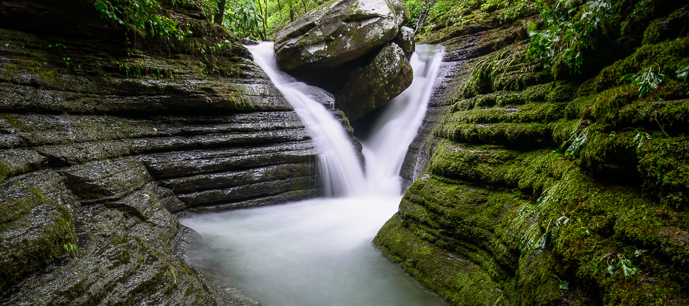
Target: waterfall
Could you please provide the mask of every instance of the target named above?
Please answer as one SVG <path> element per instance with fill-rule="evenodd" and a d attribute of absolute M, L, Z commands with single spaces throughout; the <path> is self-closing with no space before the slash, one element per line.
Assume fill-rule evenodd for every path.
<path fill-rule="evenodd" d="M 257 45 L 247 47 L 254 57 L 254 61 L 265 71 L 271 80 L 288 101 L 309 131 L 319 151 L 319 166 L 325 190 L 327 196 L 350 196 L 364 193 L 366 189 L 364 175 L 358 160 L 356 152 L 351 143 L 350 138 L 341 125 L 327 109 L 324 105 L 312 99 L 303 92 L 304 84 L 295 80 L 294 78 L 279 70 L 273 48 L 274 42 L 263 42 Z"/>
<path fill-rule="evenodd" d="M 387 104 L 379 118 L 372 128 L 372 134 L 363 144 L 363 152 L 367 162 L 366 175 L 368 188 L 383 193 L 401 195 L 401 180 L 399 173 L 409 146 L 415 137 L 426 113 L 428 102 L 431 96 L 433 86 L 444 52 L 444 47 L 439 45 L 418 45 L 410 60 L 414 73 L 413 83 L 402 93 Z"/>
<path fill-rule="evenodd" d="M 321 198 L 273 206 L 196 215 L 180 219 L 181 223 L 192 228 L 203 236 L 208 245 L 199 251 L 198 262 L 207 271 L 233 276 L 228 282 L 237 284 L 266 306 L 340 305 L 347 306 L 374 305 L 425 306 L 447 305 L 443 300 L 425 290 L 394 264 L 387 260 L 371 242 L 380 228 L 397 210 L 401 197 L 399 171 L 407 149 L 422 121 L 442 54 L 441 47 L 417 46 L 417 51 L 411 60 L 414 71 L 414 81 L 408 89 L 382 109 L 372 132 L 363 144 L 367 164 L 366 179 L 348 135 L 340 124 L 322 104 L 309 98 L 313 94 L 302 91 L 308 87 L 276 69 L 272 43 L 263 43 L 249 48 L 258 63 L 288 100 L 310 132 L 321 155 L 320 160 L 327 189 L 335 198 Z"/>
<path fill-rule="evenodd" d="M 282 93 L 308 129 L 319 151 L 319 165 L 324 187 L 327 196 L 351 196 L 375 193 L 400 195 L 401 191 L 401 183 L 399 172 L 407 150 L 423 120 L 432 88 L 444 51 L 443 46 L 419 45 L 410 62 L 414 71 L 414 78 L 410 87 L 397 97 L 388 103 L 374 127 L 372 136 L 363 145 L 363 152 L 367 162 L 366 178 L 358 162 L 357 155 L 348 135 L 337 119 L 329 112 L 323 104 L 310 98 L 304 91 L 305 87 L 313 91 L 313 86 L 307 86 L 279 69 L 276 61 L 272 42 L 263 42 L 248 48 L 254 57 L 255 62 L 264 70 L 275 85 Z"/>

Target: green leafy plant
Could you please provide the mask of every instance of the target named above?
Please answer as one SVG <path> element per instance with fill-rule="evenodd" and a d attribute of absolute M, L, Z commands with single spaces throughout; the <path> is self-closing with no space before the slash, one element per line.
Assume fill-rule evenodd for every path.
<path fill-rule="evenodd" d="M 162 9 L 159 3 L 155 0 L 95 0 L 93 3 L 97 11 L 101 14 L 101 18 L 124 26 L 129 30 L 133 31 L 135 35 L 157 37 L 173 37 L 182 42 L 192 32 L 182 29 L 178 21 L 166 16 L 161 15 Z"/>
<path fill-rule="evenodd" d="M 263 25 L 263 16 L 260 12 L 255 2 L 251 1 L 236 1 L 229 4 L 226 10 L 226 14 L 230 18 L 224 18 L 223 24 L 234 32 L 238 37 L 246 37 L 254 39 L 259 38 L 265 39 L 265 37 L 260 37 L 263 34 L 260 29 Z"/>
<path fill-rule="evenodd" d="M 591 0 L 584 3 L 570 0 L 558 0 L 552 5 L 543 5 L 541 15 L 545 28 L 541 31 L 537 31 L 537 24 L 532 24 L 528 27 L 531 40 L 528 53 L 530 59 L 534 60 L 543 61 L 545 67 L 557 66 L 564 63 L 573 73 L 580 73 L 583 62 L 582 51 L 594 48 L 596 36 L 607 26 L 619 18 L 619 13 L 613 5 L 613 0 Z"/>
<path fill-rule="evenodd" d="M 638 149 L 642 147 L 644 143 L 644 140 L 650 140 L 651 138 L 651 136 L 647 133 L 637 133 L 633 139 L 633 143 L 634 141 L 637 145 L 636 148 Z"/>
<path fill-rule="evenodd" d="M 689 65 L 677 69 L 679 70 L 676 71 L 677 77 L 678 79 L 686 81 L 689 75 Z"/>
<path fill-rule="evenodd" d="M 70 65 L 72 61 L 72 59 L 68 57 L 67 58 L 63 58 L 64 61 L 67 67 L 69 68 Z"/>
<path fill-rule="evenodd" d="M 72 242 L 76 242 L 76 236 L 74 232 L 73 231 L 71 232 L 64 237 L 67 241 L 63 246 L 64 249 L 71 254 L 74 258 L 78 259 L 78 249 L 77 245 Z"/>
<path fill-rule="evenodd" d="M 551 218 L 548 222 L 544 232 L 541 232 L 540 224 L 536 221 L 531 222 L 522 236 L 518 247 L 522 254 L 532 250 L 538 250 L 545 249 L 549 240 L 551 241 L 556 238 L 561 227 L 570 223 L 570 218 L 565 216 L 561 216 L 557 219 Z M 553 193 L 557 190 L 558 185 L 555 185 L 543 193 L 543 195 L 536 200 L 536 205 L 525 205 L 518 215 L 521 218 L 533 217 L 537 219 L 540 217 L 541 212 L 551 205 L 551 203 L 558 201 Z"/>
<path fill-rule="evenodd" d="M 56 43 L 54 44 L 49 44 L 48 47 L 51 48 L 55 47 L 56 48 L 60 51 L 61 51 L 67 48 L 67 46 L 61 43 Z"/>
<path fill-rule="evenodd" d="M 560 279 L 557 275 L 554 275 L 554 276 L 559 282 L 558 288 L 562 290 L 569 290 L 569 285 L 568 281 Z"/>
<path fill-rule="evenodd" d="M 588 139 L 586 135 L 586 128 L 580 132 L 574 131 L 570 134 L 570 138 L 566 141 L 561 144 L 554 152 L 555 153 L 563 154 L 567 157 L 577 158 L 579 156 L 580 152 L 588 143 Z"/>
<path fill-rule="evenodd" d="M 631 80 L 633 86 L 639 86 L 638 92 L 640 98 L 652 90 L 658 88 L 660 83 L 662 83 L 663 79 L 665 78 L 665 74 L 660 73 L 660 67 L 657 63 L 656 65 L 647 67 L 635 74 L 627 74 L 622 77 L 621 81 Z"/>
<path fill-rule="evenodd" d="M 604 264 L 604 259 L 607 266 L 605 270 L 608 274 L 613 275 L 618 271 L 621 270 L 626 277 L 632 276 L 639 271 L 638 267 L 634 266 L 630 259 L 619 253 L 615 254 L 609 253 L 602 257 L 596 264 L 594 274 L 597 274 L 602 268 Z M 634 256 L 638 257 L 646 253 L 646 250 L 641 249 L 637 249 Z"/>

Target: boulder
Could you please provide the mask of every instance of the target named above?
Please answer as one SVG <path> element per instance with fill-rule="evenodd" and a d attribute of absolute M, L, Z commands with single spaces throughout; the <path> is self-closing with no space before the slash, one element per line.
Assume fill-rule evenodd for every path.
<path fill-rule="evenodd" d="M 401 47 L 405 54 L 408 59 L 410 59 L 415 50 L 414 35 L 414 30 L 408 27 L 401 27 L 397 35 L 393 41 L 396 44 Z"/>
<path fill-rule="evenodd" d="M 411 15 L 408 9 L 404 0 L 390 0 L 390 4 L 391 4 L 395 12 L 397 22 L 400 27 L 401 27 L 411 20 Z"/>
<path fill-rule="evenodd" d="M 344 111 L 350 120 L 354 120 L 383 105 L 406 89 L 412 83 L 413 73 L 411 65 L 405 56 L 404 52 L 397 44 L 389 43 L 377 53 L 371 61 L 364 65 L 355 69 L 348 74 L 346 85 L 336 93 L 336 107 Z"/>
<path fill-rule="evenodd" d="M 296 21 L 288 25 L 277 33 L 275 48 L 278 63 L 283 70 L 297 76 L 320 70 L 333 70 L 351 61 L 361 57 L 375 50 L 395 37 L 399 29 L 398 18 L 391 0 L 336 0 L 311 11 Z"/>

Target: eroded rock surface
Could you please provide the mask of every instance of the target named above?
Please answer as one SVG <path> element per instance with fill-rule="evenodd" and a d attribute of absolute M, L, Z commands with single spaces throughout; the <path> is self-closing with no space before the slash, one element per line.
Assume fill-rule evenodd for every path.
<path fill-rule="evenodd" d="M 387 255 L 424 284 L 456 305 L 611 305 L 687 304 L 689 229 L 687 221 L 689 169 L 689 141 L 686 136 L 689 83 L 676 77 L 676 69 L 687 64 L 689 36 L 678 33 L 689 23 L 686 4 L 677 1 L 655 16 L 636 21 L 635 32 L 606 46 L 614 51 L 597 49 L 585 59 L 591 69 L 582 75 L 553 77 L 553 70 L 536 68 L 524 61 L 528 39 L 521 19 L 507 25 L 495 14 L 468 16 L 466 24 L 446 27 L 429 36 L 427 43 L 442 43 L 447 47 L 426 120 L 405 161 L 402 174 L 410 184 L 397 212 L 374 239 Z M 623 75 L 656 66 L 667 75 L 662 86 L 640 99 L 637 86 L 619 80 Z"/>
<path fill-rule="evenodd" d="M 2 303 L 31 305 L 98 304 L 250 305 L 258 303 L 227 283 L 218 286 L 185 259 L 184 249 L 200 237 L 179 224 L 172 213 L 193 210 L 200 211 L 281 203 L 313 197 L 318 193 L 315 146 L 296 114 L 232 34 L 211 24 L 192 2 L 181 8 L 166 7 L 167 12 L 196 31 L 183 45 L 162 38 L 127 40 L 122 29 L 102 21 L 91 2 L 76 0 L 57 2 L 11 0 L 0 3 L 0 203 L 0 286 Z M 223 46 L 211 52 L 207 44 Z"/>
<path fill-rule="evenodd" d="M 413 50 L 413 33 L 408 33 L 410 29 L 400 30 L 410 17 L 404 1 L 394 0 L 376 0 L 372 1 L 354 0 L 336 0 L 311 11 L 296 21 L 288 25 L 277 34 L 275 48 L 277 60 L 283 70 L 307 82 L 321 87 L 335 94 L 338 109 L 343 110 L 348 118 L 355 119 L 383 104 L 399 94 L 410 85 L 413 75 L 406 72 L 411 69 L 407 57 L 398 57 L 385 46 L 398 37 L 399 43 L 409 55 Z M 358 88 L 362 83 L 367 85 L 364 91 L 370 95 L 363 94 Z M 380 62 L 384 60 L 387 67 L 381 70 Z M 388 82 L 380 82 L 386 78 L 393 78 Z M 404 31 L 404 35 L 399 35 L 399 31 Z M 372 60 L 380 64 L 371 64 Z"/>
<path fill-rule="evenodd" d="M 311 73 L 315 70 L 333 70 L 353 60 L 364 56 L 395 37 L 400 26 L 397 21 L 397 16 L 391 4 L 385 0 L 366 1 L 362 0 L 337 0 L 309 12 L 299 19 L 283 28 L 276 36 L 275 50 L 279 65 L 285 71 L 296 75 Z"/>
<path fill-rule="evenodd" d="M 379 51 L 369 63 L 355 69 L 348 74 L 346 84 L 340 89 L 335 97 L 335 104 L 337 108 L 343 110 L 351 120 L 355 120 L 386 103 L 406 89 L 412 83 L 413 73 L 410 63 L 406 61 L 404 52 L 397 44 L 389 43 Z"/>

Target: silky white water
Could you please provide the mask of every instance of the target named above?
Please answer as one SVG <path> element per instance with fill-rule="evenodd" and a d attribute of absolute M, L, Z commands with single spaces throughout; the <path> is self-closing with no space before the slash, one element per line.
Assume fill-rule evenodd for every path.
<path fill-rule="evenodd" d="M 335 197 L 317 199 L 275 206 L 197 215 L 179 220 L 203 236 L 207 246 L 203 251 L 211 260 L 217 269 L 222 269 L 232 276 L 237 285 L 266 305 L 445 305 L 444 301 L 423 289 L 397 266 L 389 261 L 371 243 L 378 230 L 397 210 L 401 197 L 399 171 L 407 149 L 422 121 L 443 50 L 436 46 L 419 46 L 411 61 L 415 73 L 412 86 L 391 102 L 374 126 L 374 130 L 363 146 L 366 159 L 366 176 L 362 170 L 348 136 L 340 124 L 321 103 L 312 100 L 299 90 L 305 86 L 277 69 L 271 42 L 249 47 L 257 62 L 288 100 L 309 130 L 320 152 L 320 160 L 327 191 Z"/>

